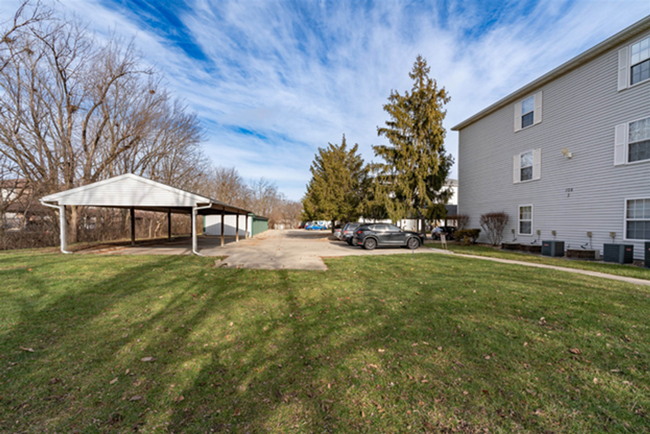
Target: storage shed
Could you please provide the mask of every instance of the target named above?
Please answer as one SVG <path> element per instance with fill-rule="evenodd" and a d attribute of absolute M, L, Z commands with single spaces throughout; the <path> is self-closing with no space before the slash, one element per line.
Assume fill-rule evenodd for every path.
<path fill-rule="evenodd" d="M 248 215 L 227 215 L 223 223 L 225 236 L 254 236 L 264 231 L 268 230 L 268 218 L 249 213 Z M 203 229 L 205 234 L 210 235 L 217 235 L 221 233 L 222 226 L 222 222 L 219 216 L 205 216 Z"/>
<path fill-rule="evenodd" d="M 254 216 L 252 222 L 252 235 L 254 236 L 258 234 L 268 230 L 268 224 L 269 218 L 261 216 Z"/>

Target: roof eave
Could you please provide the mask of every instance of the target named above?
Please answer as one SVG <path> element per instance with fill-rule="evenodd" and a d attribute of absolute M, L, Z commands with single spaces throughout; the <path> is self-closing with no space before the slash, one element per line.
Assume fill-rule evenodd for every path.
<path fill-rule="evenodd" d="M 584 64 L 623 42 L 636 36 L 650 29 L 650 15 L 637 22 L 563 64 L 498 101 L 460 123 L 451 128 L 452 131 L 458 131 L 466 127 L 501 108 L 532 92 L 538 88 Z"/>

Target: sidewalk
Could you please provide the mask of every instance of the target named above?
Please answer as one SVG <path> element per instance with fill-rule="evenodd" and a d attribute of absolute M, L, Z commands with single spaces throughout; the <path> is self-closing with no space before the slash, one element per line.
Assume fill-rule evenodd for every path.
<path fill-rule="evenodd" d="M 482 256 L 457 253 L 446 250 L 435 248 L 429 248 L 434 252 L 440 254 L 447 254 L 456 256 L 489 261 L 501 263 L 518 265 L 562 271 L 607 279 L 614 280 L 639 285 L 650 286 L 650 280 L 641 279 L 615 275 L 587 270 L 534 263 L 529 262 L 512 260 Z"/>

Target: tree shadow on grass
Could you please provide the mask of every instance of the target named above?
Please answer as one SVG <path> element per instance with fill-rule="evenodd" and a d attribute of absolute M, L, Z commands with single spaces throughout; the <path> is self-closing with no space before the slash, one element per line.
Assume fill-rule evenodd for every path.
<path fill-rule="evenodd" d="M 35 420 L 58 431 L 80 426 L 74 421 L 84 419 L 88 403 L 82 396 L 86 391 L 93 395 L 104 390 L 102 380 L 113 371 L 115 353 L 129 341 L 124 336 L 130 333 L 134 340 L 146 330 L 136 311 L 130 311 L 131 317 L 125 318 L 123 313 L 109 319 L 108 314 L 117 306 L 148 292 L 175 290 L 184 276 L 173 277 L 151 289 L 152 274 L 177 265 L 179 260 L 173 257 L 158 257 L 154 260 L 130 258 L 128 262 L 115 258 L 52 255 L 37 257 L 17 257 L 19 266 L 2 269 L 0 276 L 6 284 L 3 291 L 4 307 L 12 320 L 3 330 L 2 351 L 10 365 L 4 376 L 3 410 L 15 411 L 17 425 L 13 425 L 14 417 L 3 419 L 13 431 L 22 426 L 38 426 Z M 69 405 L 81 407 L 75 413 L 46 410 Z M 174 297 L 182 297 L 182 292 Z"/>
<path fill-rule="evenodd" d="M 182 390 L 183 404 L 174 411 L 169 426 L 172 431 L 201 430 L 220 432 L 384 432 L 409 431 L 415 427 L 425 431 L 453 430 L 460 426 L 468 432 L 497 427 L 542 430 L 546 421 L 538 415 L 554 410 L 558 419 L 573 410 L 585 411 L 584 405 L 595 414 L 594 426 L 612 426 L 612 414 L 626 413 L 629 423 L 644 421 L 616 404 L 600 412 L 602 395 L 618 398 L 620 391 L 604 385 L 584 398 L 564 387 L 575 381 L 584 388 L 584 375 L 569 370 L 582 371 L 587 364 L 597 364 L 591 370 L 608 375 L 612 360 L 578 361 L 567 353 L 566 335 L 587 332 L 587 325 L 564 317 L 567 306 L 541 294 L 534 294 L 535 282 L 511 272 L 513 267 L 489 268 L 482 272 L 473 271 L 471 278 L 458 277 L 467 290 L 450 287 L 446 290 L 458 292 L 451 297 L 439 294 L 440 286 L 411 281 L 411 285 L 421 284 L 422 290 L 393 295 L 384 288 L 374 289 L 378 279 L 368 272 L 348 281 L 337 263 L 340 286 L 329 287 L 329 294 L 307 286 L 295 274 L 280 272 L 275 291 L 284 296 L 285 314 L 282 319 L 248 318 L 250 327 L 236 337 L 239 343 L 207 351 L 208 359 L 193 382 Z M 483 280 L 495 278 L 495 269 L 502 272 L 503 288 L 522 292 L 534 305 L 512 301 L 512 306 L 465 306 Z M 543 272 L 544 286 L 572 290 L 562 274 Z M 569 329 L 564 335 L 541 342 L 536 339 L 551 327 Z M 560 397 L 579 402 L 567 402 L 564 412 L 553 409 Z M 408 262 L 401 262 L 395 277 L 408 275 Z M 534 386 L 536 376 L 546 375 L 546 384 Z M 239 360 L 223 358 L 234 347 Z M 546 312 L 549 320 L 540 324 L 539 312 Z M 586 315 L 599 316 L 600 305 Z M 496 318 L 485 319 L 486 314 L 495 313 Z M 623 326 L 615 321 L 609 327 Z M 549 370 L 547 363 L 558 365 Z"/>
<path fill-rule="evenodd" d="M 642 322 L 643 310 L 629 308 L 648 303 L 647 292 L 625 285 L 579 277 L 567 283 L 567 274 L 450 258 L 419 255 L 415 259 L 399 256 L 328 260 L 328 273 L 213 269 L 201 258 L 156 257 L 79 259 L 59 256 L 42 260 L 42 271 L 1 271 L 13 286 L 18 279 L 28 287 L 40 289 L 12 298 L 21 316 L 3 335 L 3 345 L 15 366 L 2 377 L 3 413 L 17 415 L 0 422 L 0 428 L 10 431 L 61 431 L 280 432 L 481 432 L 485 429 L 511 431 L 624 430 L 626 425 L 645 426 L 648 395 L 635 387 L 625 388 L 620 381 L 640 382 L 648 376 L 638 355 L 649 348 L 643 331 L 631 332 L 631 326 Z M 15 350 L 27 339 L 34 347 L 34 353 Z M 579 356 L 566 351 L 574 345 L 583 348 Z M 635 401 L 638 414 L 622 403 Z M 108 267 L 105 275 L 93 276 L 99 267 Z M 591 381 L 595 374 L 602 378 L 600 385 Z M 620 342 L 621 333 L 632 342 Z"/>

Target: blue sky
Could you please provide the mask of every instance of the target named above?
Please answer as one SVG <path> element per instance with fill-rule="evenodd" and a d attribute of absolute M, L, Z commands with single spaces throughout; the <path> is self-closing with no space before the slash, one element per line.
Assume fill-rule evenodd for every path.
<path fill-rule="evenodd" d="M 402 92 L 410 87 L 408 73 L 418 53 L 424 55 L 431 67 L 431 74 L 451 95 L 445 127 L 450 127 L 650 13 L 650 1 L 391 1 L 227 1 L 191 0 L 180 1 L 128 0 L 58 0 L 61 8 L 84 19 L 100 36 L 114 31 L 135 41 L 147 61 L 157 66 L 165 75 L 170 88 L 198 114 L 207 132 L 205 151 L 217 165 L 234 166 L 248 179 L 263 177 L 276 182 L 282 192 L 292 199 L 301 199 L 310 176 L 309 167 L 317 148 L 340 141 L 345 132 L 348 142 L 358 143 L 366 162 L 374 158 L 371 147 L 386 140 L 377 136 L 377 128 L 387 119 L 382 109 L 392 89 Z M 16 8 L 20 0 L 2 0 L 0 19 L 6 19 Z M 448 130 L 446 149 L 457 155 L 457 133 Z"/>

